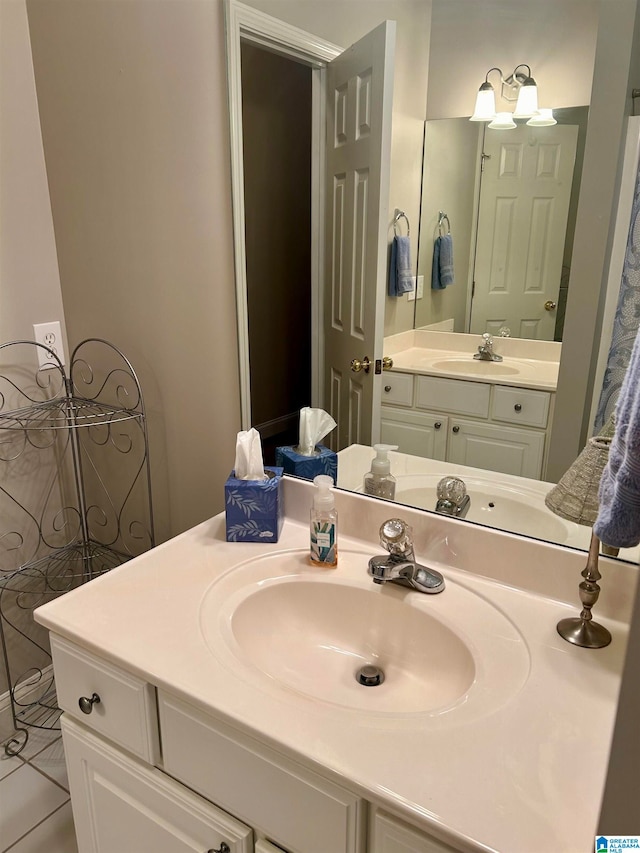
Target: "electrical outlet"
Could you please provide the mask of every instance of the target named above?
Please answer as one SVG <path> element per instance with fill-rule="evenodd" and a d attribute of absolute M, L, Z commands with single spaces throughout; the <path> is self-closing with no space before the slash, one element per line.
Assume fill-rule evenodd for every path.
<path fill-rule="evenodd" d="M 416 295 L 416 299 L 422 299 L 424 294 L 424 276 L 420 274 L 417 278 Z"/>
<path fill-rule="evenodd" d="M 47 322 L 49 323 L 33 324 L 34 335 L 34 339 L 37 343 L 42 344 L 48 348 L 51 352 L 49 352 L 41 347 L 37 347 L 39 365 L 42 367 L 51 366 L 56 366 L 57 362 L 52 354 L 53 352 L 64 366 L 65 362 L 65 356 L 61 330 L 61 326 L 59 321 Z"/>
<path fill-rule="evenodd" d="M 416 277 L 412 276 L 413 289 L 407 293 L 407 300 L 410 301 L 414 301 L 416 298 Z"/>

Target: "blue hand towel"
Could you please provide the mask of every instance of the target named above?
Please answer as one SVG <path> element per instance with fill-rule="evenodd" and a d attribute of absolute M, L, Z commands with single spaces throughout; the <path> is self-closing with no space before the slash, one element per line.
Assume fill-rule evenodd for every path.
<path fill-rule="evenodd" d="M 388 288 L 388 296 L 399 296 L 405 293 L 413 291 L 414 287 L 411 270 L 410 249 L 410 240 L 408 236 L 395 236 L 392 243 L 391 248 Z"/>
<path fill-rule="evenodd" d="M 633 547 L 640 543 L 640 333 L 635 340 L 631 357 L 616 406 L 615 415 L 615 428 L 608 459 L 600 482 L 599 493 L 599 513 L 593 528 L 594 532 L 602 542 L 614 547 Z"/>
<path fill-rule="evenodd" d="M 454 282 L 453 253 L 452 234 L 440 235 L 435 241 L 432 268 L 432 280 L 431 287 L 435 290 L 443 289 Z"/>

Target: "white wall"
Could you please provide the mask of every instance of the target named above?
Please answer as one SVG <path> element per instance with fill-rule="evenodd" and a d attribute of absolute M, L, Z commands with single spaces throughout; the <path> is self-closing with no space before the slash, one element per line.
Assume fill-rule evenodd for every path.
<path fill-rule="evenodd" d="M 480 125 L 465 119 L 445 119 L 438 121 L 429 121 L 426 126 L 420 249 L 418 274 L 424 276 L 425 296 L 416 302 L 416 327 L 454 318 L 454 332 L 464 332 L 470 268 L 470 253 L 474 208 L 475 185 Z M 431 291 L 431 277 L 434 241 L 438 233 L 438 217 L 440 209 L 447 213 L 450 223 L 454 252 L 455 283 L 443 290 Z"/>
<path fill-rule="evenodd" d="M 25 0 L 2 0 L 0 6 L 0 170 L 0 344 L 12 340 L 33 338 L 32 324 L 64 319 L 51 210 L 39 120 Z"/>
<path fill-rule="evenodd" d="M 508 76 L 521 62 L 528 64 L 538 84 L 541 106 L 559 107 L 585 105 L 590 102 L 591 83 L 597 35 L 599 0 L 537 0 L 530 2 L 510 0 L 432 0 L 432 39 L 429 64 L 428 119 L 472 115 L 477 92 L 490 68 L 497 66 Z M 498 74 L 491 74 L 490 81 L 499 95 Z M 513 104 L 503 103 L 503 109 L 512 110 Z"/>

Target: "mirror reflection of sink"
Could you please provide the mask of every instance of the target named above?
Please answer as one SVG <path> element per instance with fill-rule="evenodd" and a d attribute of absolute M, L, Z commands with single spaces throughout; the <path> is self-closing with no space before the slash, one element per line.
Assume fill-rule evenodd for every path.
<path fill-rule="evenodd" d="M 561 543 L 567 543 L 574 536 L 573 525 L 554 514 L 545 507 L 543 494 L 481 478 L 461 475 L 472 501 L 465 519 L 491 527 L 510 530 L 519 534 Z M 401 475 L 397 477 L 396 500 L 418 508 L 434 510 L 437 498 L 437 485 L 443 474 L 417 474 L 413 475 Z"/>
<path fill-rule="evenodd" d="M 529 657 L 524 642 L 512 623 L 486 600 L 452 581 L 440 596 L 427 596 L 392 585 L 375 586 L 365 571 L 371 554 L 342 551 L 337 570 L 330 572 L 307 566 L 307 552 L 293 551 L 267 556 L 228 571 L 210 587 L 201 605 L 200 628 L 211 653 L 244 679 L 296 701 L 303 697 L 345 709 L 387 716 L 416 715 L 440 716 L 452 714 L 456 719 L 477 717 L 501 705 L 519 690 L 528 675 Z M 377 686 L 363 686 L 355 676 L 363 665 L 375 665 L 384 672 L 384 682 Z"/>
<path fill-rule="evenodd" d="M 522 372 L 520 368 L 501 362 L 497 362 L 478 360 L 473 359 L 472 354 L 466 359 L 457 358 L 447 358 L 438 360 L 432 363 L 432 368 L 444 372 L 477 375 L 516 376 Z"/>

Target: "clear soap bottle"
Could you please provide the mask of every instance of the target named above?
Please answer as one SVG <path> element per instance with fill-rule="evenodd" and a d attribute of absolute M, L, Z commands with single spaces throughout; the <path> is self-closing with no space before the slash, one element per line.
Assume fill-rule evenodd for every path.
<path fill-rule="evenodd" d="M 372 447 L 376 452 L 376 457 L 372 460 L 371 469 L 364 477 L 363 485 L 364 493 L 376 497 L 391 500 L 395 500 L 396 480 L 390 472 L 390 462 L 388 458 L 388 452 L 392 450 L 398 450 L 397 446 L 381 444 L 377 444 Z"/>
<path fill-rule="evenodd" d="M 313 481 L 316 488 L 310 515 L 310 561 L 312 565 L 330 568 L 337 566 L 338 557 L 337 542 L 337 513 L 334 495 L 331 490 L 334 484 L 333 478 L 327 475 L 317 475 Z"/>

